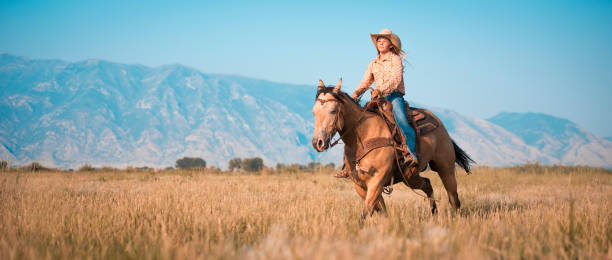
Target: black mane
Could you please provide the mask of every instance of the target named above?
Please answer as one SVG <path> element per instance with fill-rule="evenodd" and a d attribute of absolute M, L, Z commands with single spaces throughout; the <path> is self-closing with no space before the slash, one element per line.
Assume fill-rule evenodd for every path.
<path fill-rule="evenodd" d="M 362 106 L 349 95 L 345 92 L 341 90 L 340 89 L 339 93 L 336 93 L 332 90 L 334 90 L 335 86 L 327 86 L 317 91 L 315 98 L 315 102 L 316 102 L 316 98 L 321 94 L 325 94 L 327 93 L 331 94 L 334 98 L 338 100 L 342 103 L 346 100 L 348 100 L 352 102 L 361 108 Z"/>

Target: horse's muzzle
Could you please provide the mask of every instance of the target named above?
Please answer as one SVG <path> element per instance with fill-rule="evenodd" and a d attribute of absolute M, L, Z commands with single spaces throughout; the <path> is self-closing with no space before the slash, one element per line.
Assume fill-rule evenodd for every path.
<path fill-rule="evenodd" d="M 313 137 L 312 142 L 313 147 L 319 152 L 322 152 L 328 148 L 329 144 L 329 139 L 320 137 Z"/>

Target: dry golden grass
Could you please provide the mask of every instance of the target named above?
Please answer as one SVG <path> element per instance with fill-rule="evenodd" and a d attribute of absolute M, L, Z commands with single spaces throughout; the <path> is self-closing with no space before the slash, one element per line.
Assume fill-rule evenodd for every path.
<path fill-rule="evenodd" d="M 185 171 L 154 172 L 0 172 L 0 259 L 26 258 L 31 259 L 49 258 L 226 259 L 240 258 L 251 259 L 462 259 L 485 258 L 610 259 L 612 254 L 612 175 L 609 171 L 587 168 L 541 167 L 502 168 L 476 168 L 471 176 L 458 171 L 459 192 L 462 208 L 459 214 L 452 214 L 439 178 L 432 172 L 423 173 L 432 181 L 441 210 L 437 216 L 430 216 L 428 203 L 401 184 L 396 185 L 391 197 L 385 196 L 390 216 L 374 216 L 361 227 L 358 220 L 362 209 L 362 201 L 354 191 L 351 181 L 334 179 L 329 171 L 321 174 L 303 173 L 268 174 L 264 175 L 197 173 Z"/>

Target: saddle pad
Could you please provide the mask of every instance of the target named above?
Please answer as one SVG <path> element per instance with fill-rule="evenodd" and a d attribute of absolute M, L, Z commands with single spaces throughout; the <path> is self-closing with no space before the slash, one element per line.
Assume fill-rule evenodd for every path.
<path fill-rule="evenodd" d="M 419 136 L 425 135 L 431 132 L 440 126 L 441 122 L 429 111 L 425 109 L 419 108 L 410 107 L 409 106 L 407 116 L 408 114 L 413 124 L 413 127 L 416 127 L 415 130 L 418 131 L 417 134 Z"/>

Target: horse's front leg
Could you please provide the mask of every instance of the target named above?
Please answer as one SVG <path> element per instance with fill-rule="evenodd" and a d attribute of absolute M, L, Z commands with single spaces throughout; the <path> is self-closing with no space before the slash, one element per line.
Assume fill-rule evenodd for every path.
<path fill-rule="evenodd" d="M 368 186 L 366 194 L 365 203 L 363 211 L 361 217 L 362 220 L 364 220 L 369 216 L 373 215 L 374 212 L 381 212 L 387 216 L 386 204 L 385 206 L 384 200 L 382 196 L 382 186 L 376 187 Z"/>
<path fill-rule="evenodd" d="M 382 212 L 383 214 L 387 215 L 386 205 L 382 196 L 383 187 L 387 180 L 386 179 L 387 176 L 380 171 L 374 170 L 374 174 L 366 183 L 367 191 L 366 189 L 365 203 L 361 218 L 363 220 L 375 212 Z"/>

